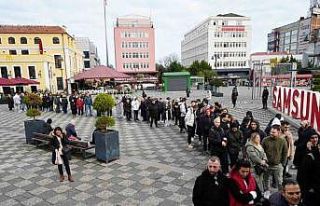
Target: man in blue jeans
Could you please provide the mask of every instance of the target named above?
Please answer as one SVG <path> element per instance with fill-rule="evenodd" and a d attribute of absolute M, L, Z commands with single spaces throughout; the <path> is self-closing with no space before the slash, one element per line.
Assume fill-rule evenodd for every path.
<path fill-rule="evenodd" d="M 87 93 L 84 101 L 85 105 L 85 108 L 86 116 L 90 115 L 91 117 L 92 115 L 92 100 L 91 95 Z"/>

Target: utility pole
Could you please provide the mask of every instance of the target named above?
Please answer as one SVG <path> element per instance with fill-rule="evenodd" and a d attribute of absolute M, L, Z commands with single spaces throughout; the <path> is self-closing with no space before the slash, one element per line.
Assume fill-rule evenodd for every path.
<path fill-rule="evenodd" d="M 103 0 L 104 16 L 104 23 L 105 35 L 106 51 L 106 65 L 108 68 L 109 64 L 108 51 L 108 43 L 107 28 L 106 10 L 107 4 L 107 0 Z"/>

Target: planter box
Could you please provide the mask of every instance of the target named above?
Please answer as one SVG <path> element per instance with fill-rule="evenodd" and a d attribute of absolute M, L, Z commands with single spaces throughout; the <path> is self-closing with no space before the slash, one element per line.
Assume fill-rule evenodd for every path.
<path fill-rule="evenodd" d="M 45 121 L 43 120 L 28 120 L 24 121 L 25 132 L 26 142 L 27 144 L 32 143 L 32 139 L 34 135 L 33 132 L 42 133 L 44 132 L 44 127 Z"/>
<path fill-rule="evenodd" d="M 107 163 L 113 160 L 119 159 L 120 155 L 119 140 L 119 135 L 118 131 L 112 130 L 107 130 L 107 132 L 105 133 L 98 131 L 94 131 L 95 141 L 95 152 L 97 160 L 99 160 Z"/>
<path fill-rule="evenodd" d="M 213 91 L 212 96 L 219 97 L 223 97 L 223 93 L 218 92 L 214 92 Z"/>

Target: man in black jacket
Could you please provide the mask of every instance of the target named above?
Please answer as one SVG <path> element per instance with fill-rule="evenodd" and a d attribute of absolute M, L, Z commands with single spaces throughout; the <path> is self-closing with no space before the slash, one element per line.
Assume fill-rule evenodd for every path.
<path fill-rule="evenodd" d="M 213 156 L 208 160 L 207 169 L 197 178 L 193 190 L 193 195 L 192 199 L 194 206 L 209 206 L 213 205 L 218 206 L 228 206 L 229 202 L 227 184 L 227 178 L 222 174 L 221 169 L 219 157 Z"/>

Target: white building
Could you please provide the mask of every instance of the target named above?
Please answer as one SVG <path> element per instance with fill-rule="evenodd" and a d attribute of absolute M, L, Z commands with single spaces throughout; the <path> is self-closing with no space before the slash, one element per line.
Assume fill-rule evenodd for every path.
<path fill-rule="evenodd" d="M 205 60 L 210 64 L 214 70 L 216 70 L 220 77 L 227 78 L 247 78 L 249 73 L 249 63 L 251 48 L 251 22 L 250 18 L 231 13 L 227 14 L 215 16 L 211 16 L 184 35 L 184 39 L 181 43 L 181 57 L 183 66 L 189 67 L 196 60 L 200 61 Z"/>
<path fill-rule="evenodd" d="M 84 68 L 86 70 L 94 67 L 100 65 L 100 60 L 98 55 L 97 48 L 93 42 L 87 37 L 76 37 L 76 44 L 78 49 L 82 51 L 83 51 L 83 56 L 84 64 L 83 62 Z"/>

